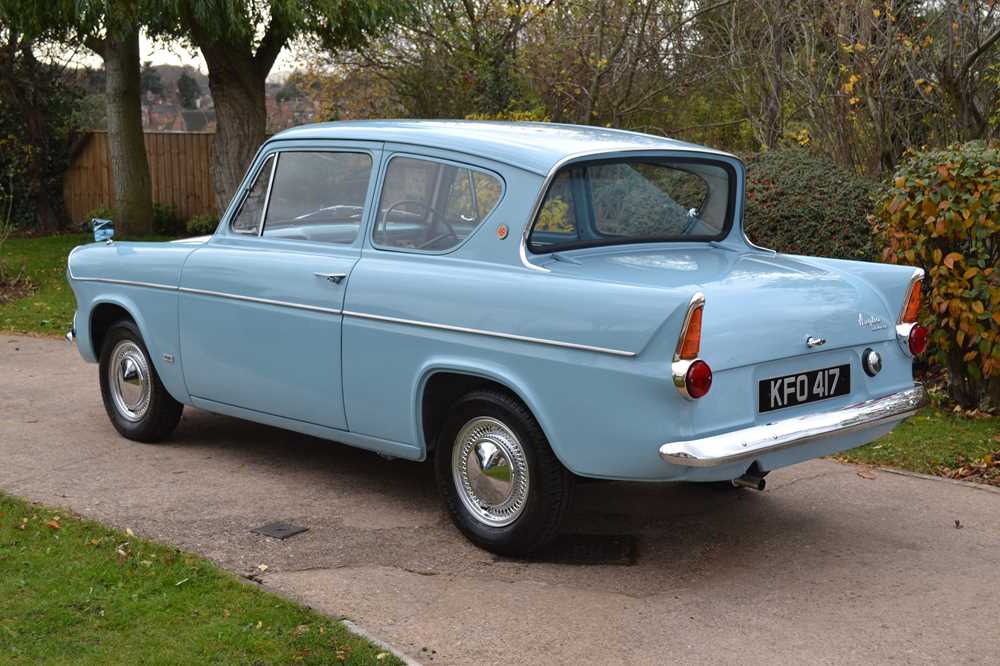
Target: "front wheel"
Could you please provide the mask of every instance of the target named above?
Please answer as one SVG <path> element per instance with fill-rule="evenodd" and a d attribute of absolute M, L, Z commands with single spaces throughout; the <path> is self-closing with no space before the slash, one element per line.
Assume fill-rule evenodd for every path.
<path fill-rule="evenodd" d="M 466 395 L 456 402 L 437 439 L 435 463 L 437 481 L 453 522 L 475 544 L 494 553 L 510 556 L 523 556 L 551 541 L 557 534 L 570 499 L 572 476 L 555 457 L 540 427 L 528 409 L 515 397 L 505 392 L 493 390 L 477 390 Z"/>
<path fill-rule="evenodd" d="M 105 335 L 100 356 L 100 385 L 105 409 L 113 425 L 120 434 L 129 439 L 145 442 L 156 442 L 168 436 L 178 424 L 183 408 L 164 388 L 157 374 L 138 329 L 132 321 L 124 320 L 113 324 Z"/>

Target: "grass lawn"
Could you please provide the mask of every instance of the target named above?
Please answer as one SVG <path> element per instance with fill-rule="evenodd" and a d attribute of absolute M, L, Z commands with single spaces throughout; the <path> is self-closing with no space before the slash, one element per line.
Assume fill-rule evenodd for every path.
<path fill-rule="evenodd" d="M 1000 417 L 972 419 L 934 408 L 926 408 L 885 437 L 862 447 L 841 454 L 838 458 L 846 461 L 895 467 L 928 474 L 943 474 L 980 480 L 977 476 L 991 477 L 991 467 L 993 483 L 1000 485 L 1000 455 L 994 455 L 995 461 L 988 460 L 983 475 L 976 475 L 970 464 L 982 464 L 985 457 L 1000 451 Z M 958 473 L 964 466 L 971 474 Z"/>
<path fill-rule="evenodd" d="M 72 292 L 66 281 L 66 258 L 74 246 L 93 241 L 89 233 L 29 238 L 12 238 L 5 243 L 3 260 L 9 270 L 16 274 L 24 266 L 28 279 L 38 288 L 33 296 L 0 305 L 0 331 L 63 334 L 71 327 L 75 304 Z"/>
<path fill-rule="evenodd" d="M 400 664 L 394 656 L 352 634 L 339 623 L 242 582 L 203 559 L 58 511 L 0 495 L 0 664 L 183 664 L 206 663 L 231 664 Z"/>

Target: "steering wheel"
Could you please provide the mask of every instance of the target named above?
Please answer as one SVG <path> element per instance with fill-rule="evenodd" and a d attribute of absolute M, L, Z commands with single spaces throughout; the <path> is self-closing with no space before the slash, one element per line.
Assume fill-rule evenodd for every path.
<path fill-rule="evenodd" d="M 422 219 L 429 220 L 433 211 L 423 200 L 407 200 L 403 199 L 394 203 L 385 210 L 382 217 L 383 232 L 385 230 L 384 227 L 388 220 L 390 213 L 401 206 L 406 205 L 415 205 L 423 209 L 425 213 Z"/>
<path fill-rule="evenodd" d="M 446 227 L 448 231 L 437 235 L 421 243 L 417 247 L 417 249 L 425 249 L 431 246 L 435 243 L 446 238 L 452 237 L 458 241 L 459 237 L 452 226 L 447 222 L 441 219 L 440 223 Z"/>

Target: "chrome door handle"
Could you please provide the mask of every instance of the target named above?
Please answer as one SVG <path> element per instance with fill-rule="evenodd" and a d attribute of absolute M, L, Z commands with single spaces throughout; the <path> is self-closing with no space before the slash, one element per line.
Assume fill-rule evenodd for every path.
<path fill-rule="evenodd" d="M 811 348 L 819 347 L 826 344 L 827 340 L 823 338 L 813 337 L 811 336 L 806 338 L 806 345 Z"/>
<path fill-rule="evenodd" d="M 346 273 L 327 273 L 317 272 L 313 274 L 319 278 L 325 279 L 330 282 L 335 284 L 339 284 L 347 275 Z"/>

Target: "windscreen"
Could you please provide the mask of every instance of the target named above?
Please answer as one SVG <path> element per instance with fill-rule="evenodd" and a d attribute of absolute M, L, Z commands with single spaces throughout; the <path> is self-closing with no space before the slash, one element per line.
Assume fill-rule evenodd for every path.
<path fill-rule="evenodd" d="M 640 242 L 696 240 L 721 240 L 728 231 L 733 212 L 734 172 L 727 164 L 705 160 L 631 159 L 570 165 L 559 173 L 551 182 L 529 236 L 529 249 L 535 253 L 600 245 Z"/>

